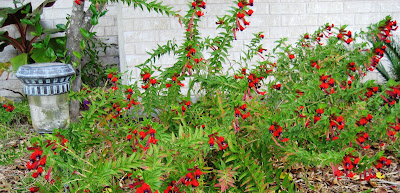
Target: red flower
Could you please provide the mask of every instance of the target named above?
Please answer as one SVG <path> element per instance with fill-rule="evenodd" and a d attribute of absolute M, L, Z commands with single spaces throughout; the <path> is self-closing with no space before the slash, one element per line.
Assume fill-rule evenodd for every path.
<path fill-rule="evenodd" d="M 251 16 L 252 15 L 254 11 L 251 9 L 245 13 L 249 16 Z"/>
<path fill-rule="evenodd" d="M 194 173 L 196 179 L 199 179 L 200 178 L 202 174 L 201 170 L 197 169 Z"/>
<path fill-rule="evenodd" d="M 75 3 L 79 5 L 81 5 L 81 3 L 85 0 L 75 0 Z"/>
<path fill-rule="evenodd" d="M 39 165 L 44 166 L 45 166 L 47 158 L 47 157 L 45 154 L 39 162 Z"/>
<path fill-rule="evenodd" d="M 38 177 L 38 173 L 36 172 L 32 174 L 33 179 L 34 178 L 37 178 Z"/>
<path fill-rule="evenodd" d="M 199 6 L 200 7 L 204 9 L 206 8 L 206 4 L 203 0 Z"/>
<path fill-rule="evenodd" d="M 343 34 L 341 33 L 340 32 L 337 36 L 338 39 L 342 39 L 343 38 Z"/>
<path fill-rule="evenodd" d="M 110 73 L 109 72 L 108 79 L 112 79 L 113 75 L 114 74 Z"/>
<path fill-rule="evenodd" d="M 289 138 L 285 138 L 281 140 L 281 142 L 285 142 L 289 141 Z"/>
<path fill-rule="evenodd" d="M 321 90 L 322 89 L 328 89 L 329 88 L 329 84 L 324 82 L 319 86 Z"/>
<path fill-rule="evenodd" d="M 295 57 L 295 55 L 294 54 L 290 54 L 289 57 L 290 59 L 294 59 Z"/>
<path fill-rule="evenodd" d="M 318 116 L 315 116 L 314 119 L 314 124 L 320 120 L 322 118 Z"/>
<path fill-rule="evenodd" d="M 243 6 L 242 2 L 240 2 L 239 1 L 238 6 L 241 10 L 243 7 Z"/>
<path fill-rule="evenodd" d="M 328 82 L 328 83 L 330 86 L 334 86 L 335 84 L 335 80 L 332 78 L 330 78 Z"/>
<path fill-rule="evenodd" d="M 200 11 L 197 11 L 196 14 L 199 18 L 200 17 L 204 15 L 204 13 Z"/>
<path fill-rule="evenodd" d="M 166 86 L 166 88 L 168 88 L 172 86 L 172 84 L 167 83 Z"/>
<path fill-rule="evenodd" d="M 235 110 L 235 116 L 238 117 L 242 114 L 240 110 L 237 108 Z"/>
<path fill-rule="evenodd" d="M 242 114 L 242 119 L 245 119 L 250 116 L 250 112 L 247 112 L 247 114 Z"/>
<path fill-rule="evenodd" d="M 118 79 L 117 77 L 113 77 L 111 80 L 111 82 L 115 83 L 116 81 L 117 83 Z"/>
<path fill-rule="evenodd" d="M 367 121 L 371 121 L 373 117 L 371 114 L 368 114 L 366 118 Z"/>
<path fill-rule="evenodd" d="M 249 0 L 249 1 L 248 5 L 253 6 L 253 0 Z"/>
<path fill-rule="evenodd" d="M 317 116 L 321 116 L 324 112 L 324 109 L 318 109 L 316 110 Z"/>
<path fill-rule="evenodd" d="M 199 186 L 199 182 L 195 179 L 193 179 L 191 183 L 192 187 L 198 187 Z"/>
<path fill-rule="evenodd" d="M 152 85 L 156 84 L 157 82 L 157 80 L 155 79 L 151 79 L 150 82 Z"/>
<path fill-rule="evenodd" d="M 156 144 L 158 143 L 156 142 L 160 140 L 156 139 L 154 138 L 156 137 L 150 137 L 149 142 L 149 143 Z"/>
<path fill-rule="evenodd" d="M 139 134 L 141 140 L 143 140 L 146 136 L 147 135 L 144 131 L 140 131 Z"/>
<path fill-rule="evenodd" d="M 132 137 L 133 136 L 129 134 L 128 136 L 127 134 L 127 140 L 130 141 Z"/>
<path fill-rule="evenodd" d="M 136 193 L 150 193 L 151 191 L 150 186 L 148 184 L 144 183 L 143 185 L 136 190 Z"/>
<path fill-rule="evenodd" d="M 226 143 L 225 142 L 225 138 L 221 136 L 218 138 L 218 141 L 222 144 Z"/>
<path fill-rule="evenodd" d="M 347 44 L 349 44 L 354 40 L 352 38 L 348 38 L 346 41 Z"/>
<path fill-rule="evenodd" d="M 39 191 L 39 187 L 32 187 L 29 189 L 30 193 L 34 193 Z"/>
<path fill-rule="evenodd" d="M 281 84 L 275 84 L 277 85 L 273 85 L 272 87 L 277 90 L 280 90 L 281 88 Z"/>
<path fill-rule="evenodd" d="M 182 106 L 182 112 L 185 112 L 186 110 L 186 108 L 183 104 Z"/>
<path fill-rule="evenodd" d="M 334 174 L 335 176 L 339 177 L 343 175 L 343 171 L 342 173 L 340 170 L 336 170 Z"/>
<path fill-rule="evenodd" d="M 259 37 L 263 39 L 264 37 L 264 35 L 263 34 L 259 34 Z"/>
<path fill-rule="evenodd" d="M 146 90 L 148 87 L 149 89 L 149 84 L 147 84 L 144 86 L 142 85 L 141 87 Z"/>
<path fill-rule="evenodd" d="M 238 18 L 240 19 L 244 18 L 245 14 L 241 12 L 238 12 L 237 15 Z"/>
<path fill-rule="evenodd" d="M 37 171 L 38 175 L 42 174 L 43 172 L 43 168 L 42 167 L 38 167 Z"/>
<path fill-rule="evenodd" d="M 151 74 L 146 72 L 146 73 L 141 75 L 142 77 L 143 82 L 146 82 L 150 79 L 151 75 Z"/>
<path fill-rule="evenodd" d="M 155 130 L 152 128 L 150 128 L 149 131 L 150 136 L 153 137 L 155 136 L 156 130 Z"/>
<path fill-rule="evenodd" d="M 214 148 L 213 147 L 215 144 L 215 140 L 212 136 L 211 138 L 210 136 L 209 141 L 210 148 Z"/>

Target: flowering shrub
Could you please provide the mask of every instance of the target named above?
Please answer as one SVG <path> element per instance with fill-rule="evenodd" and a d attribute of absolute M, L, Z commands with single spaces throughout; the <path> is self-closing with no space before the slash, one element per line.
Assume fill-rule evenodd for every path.
<path fill-rule="evenodd" d="M 229 49 L 237 34 L 250 24 L 253 2 L 244 0 L 236 1 L 229 14 L 217 19 L 216 26 L 224 30 L 215 37 L 199 38 L 198 23 L 207 4 L 201 0 L 195 0 L 187 5 L 191 8 L 181 20 L 185 27 L 185 42 L 179 46 L 170 41 L 154 50 L 146 62 L 138 66 L 141 70 L 141 80 L 136 82 L 141 86 L 120 84 L 121 75 L 114 70 L 108 71 L 108 84 L 102 88 L 86 88 L 69 96 L 82 101 L 85 106 L 80 122 L 73 124 L 66 130 L 56 130 L 54 134 L 32 139 L 32 156 L 27 165 L 33 178 L 30 191 L 57 192 L 63 191 L 80 192 L 185 192 L 254 192 L 273 190 L 293 191 L 295 182 L 281 175 L 283 170 L 276 167 L 272 160 L 284 158 L 285 169 L 295 162 L 310 166 L 324 165 L 332 167 L 332 174 L 338 178 L 350 178 L 358 174 L 363 181 L 373 178 L 382 167 L 390 167 L 392 163 L 383 155 L 386 147 L 396 142 L 396 133 L 399 129 L 398 105 L 400 85 L 392 80 L 385 86 L 376 85 L 374 81 L 360 82 L 367 71 L 375 67 L 374 61 L 381 56 L 380 47 L 371 48 L 362 40 L 363 33 L 357 34 L 332 24 L 325 24 L 313 34 L 304 34 L 295 45 L 287 45 L 284 39 L 278 41 L 272 55 L 266 54 L 261 42 L 263 34 L 257 33 L 247 46 L 240 61 L 236 61 L 242 68 L 232 73 L 223 71 L 222 64 L 229 60 Z M 160 70 L 153 62 L 165 53 L 173 53 L 179 60 L 171 67 Z M 372 147 L 383 150 L 373 156 L 367 156 L 366 151 Z M 389 17 L 381 23 L 385 25 L 393 23 Z M 185 85 L 189 88 L 187 94 L 180 91 Z M 199 98 L 192 98 L 193 93 L 199 93 Z M 203 52 L 209 52 L 210 57 L 206 58 Z"/>

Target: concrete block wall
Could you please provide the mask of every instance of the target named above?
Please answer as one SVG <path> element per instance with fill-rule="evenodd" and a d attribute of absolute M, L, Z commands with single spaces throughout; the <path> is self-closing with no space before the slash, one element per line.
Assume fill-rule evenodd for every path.
<path fill-rule="evenodd" d="M 256 0 L 252 8 L 255 14 L 248 18 L 250 25 L 246 30 L 237 33 L 237 38 L 230 53 L 232 60 L 237 59 L 240 55 L 242 50 L 252 37 L 252 33 L 257 33 L 262 31 L 265 36 L 263 41 L 264 47 L 271 51 L 275 46 L 274 41 L 287 36 L 290 44 L 298 39 L 300 35 L 307 32 L 311 33 L 326 23 L 333 23 L 337 26 L 348 24 L 348 30 L 357 31 L 366 28 L 369 24 L 378 22 L 387 15 L 391 15 L 396 20 L 400 20 L 400 0 L 381 0 L 377 1 L 371 0 Z M 140 72 L 134 66 L 144 62 L 148 57 L 146 52 L 156 48 L 157 44 L 164 44 L 170 39 L 174 39 L 181 43 L 185 30 L 178 22 L 177 18 L 163 16 L 153 12 L 151 13 L 120 4 L 119 27 L 120 41 L 121 67 L 122 71 L 131 71 L 133 76 L 125 77 L 126 83 L 133 83 Z M 215 22 L 217 21 L 216 16 L 223 16 L 230 6 L 237 6 L 230 0 L 204 0 L 207 3 L 204 15 L 200 24 L 200 32 L 203 37 L 208 36 L 214 37 L 218 33 Z M 164 4 L 175 6 L 175 10 L 180 10 L 183 15 L 188 8 L 186 0 L 163 0 Z M 174 57 L 166 56 L 155 62 L 160 66 L 170 66 L 176 61 Z M 377 79 L 382 82 L 377 72 L 368 73 L 368 78 Z M 395 34 L 400 34 L 400 30 Z"/>
<path fill-rule="evenodd" d="M 110 4 L 112 5 L 107 5 L 106 9 L 109 10 L 106 15 L 99 19 L 99 24 L 95 26 L 93 30 L 97 33 L 97 38 L 112 46 L 108 48 L 106 53 L 100 52 L 100 57 L 104 65 L 105 64 L 119 64 L 118 37 L 117 17 L 118 13 L 117 5 Z M 42 25 L 46 28 L 54 28 L 58 24 L 66 24 L 67 20 L 66 17 L 71 14 L 72 7 L 74 2 L 73 0 L 57 0 L 55 4 L 51 7 L 45 8 L 41 17 Z M 7 72 L 0 76 L 0 96 L 6 96 L 11 98 L 20 96 L 6 89 L 11 89 L 22 93 L 23 84 L 11 73 L 7 81 Z M 7 46 L 5 50 L 0 53 L 0 62 L 6 62 L 19 53 L 11 46 Z M 0 7 L 14 7 L 12 0 L 0 0 Z M 9 26 L 0 30 L 9 30 L 12 37 L 18 37 L 19 34 L 16 31 L 13 26 Z M 26 0 L 25 3 L 31 2 L 34 10 L 44 1 L 40 0 Z M 86 11 L 89 6 L 86 2 Z M 62 33 L 57 35 L 63 35 Z"/>

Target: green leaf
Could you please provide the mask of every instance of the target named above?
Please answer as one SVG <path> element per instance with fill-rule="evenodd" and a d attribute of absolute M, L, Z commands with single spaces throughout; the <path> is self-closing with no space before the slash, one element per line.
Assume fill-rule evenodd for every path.
<path fill-rule="evenodd" d="M 80 28 L 80 31 L 83 37 L 85 38 L 89 38 L 90 34 L 86 29 L 82 28 Z"/>
<path fill-rule="evenodd" d="M 98 23 L 98 17 L 96 16 L 92 16 L 91 19 L 91 24 L 93 25 L 97 25 Z"/>
<path fill-rule="evenodd" d="M 96 6 L 93 4 L 91 4 L 90 7 L 90 9 L 93 14 L 93 16 L 97 16 L 98 14 L 97 9 L 96 11 Z"/>
<path fill-rule="evenodd" d="M 50 40 L 50 35 L 47 35 L 44 41 L 45 48 L 46 46 L 47 48 Z"/>
<path fill-rule="evenodd" d="M 31 45 L 35 48 L 44 48 L 44 44 L 40 43 L 34 43 Z"/>
<path fill-rule="evenodd" d="M 43 31 L 42 24 L 41 26 L 40 22 L 36 22 L 38 23 L 35 23 L 36 36 L 40 36 L 42 33 L 42 29 Z"/>
<path fill-rule="evenodd" d="M 57 24 L 56 27 L 57 28 L 63 31 L 67 30 L 66 29 L 66 26 L 63 24 Z"/>
<path fill-rule="evenodd" d="M 13 70 L 17 71 L 19 67 L 24 65 L 27 64 L 28 55 L 25 53 L 23 53 L 19 55 L 14 57 L 11 60 L 10 58 L 11 65 L 12 63 Z"/>
<path fill-rule="evenodd" d="M 57 57 L 56 57 L 54 52 L 53 49 L 49 48 L 45 49 L 46 48 L 36 48 L 32 50 L 32 55 L 30 57 L 37 63 L 44 63 L 51 62 L 55 61 Z"/>
<path fill-rule="evenodd" d="M 83 58 L 82 57 L 81 53 L 79 52 L 73 51 L 73 54 L 79 59 Z"/>
<path fill-rule="evenodd" d="M 21 19 L 20 21 L 24 24 L 30 25 L 34 25 L 32 21 L 27 19 Z"/>
<path fill-rule="evenodd" d="M 85 40 L 81 40 L 80 47 L 83 51 L 84 50 L 86 45 L 85 42 Z"/>

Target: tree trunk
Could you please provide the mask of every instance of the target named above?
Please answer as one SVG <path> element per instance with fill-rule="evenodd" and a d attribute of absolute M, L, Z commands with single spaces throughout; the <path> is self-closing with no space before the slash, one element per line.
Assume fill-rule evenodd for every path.
<path fill-rule="evenodd" d="M 80 42 L 82 41 L 83 37 L 80 31 L 80 28 L 84 28 L 85 30 L 90 31 L 92 25 L 90 21 L 92 14 L 91 10 L 84 11 L 84 7 L 85 1 L 81 1 L 81 5 L 76 4 L 78 3 L 73 3 L 72 13 L 70 19 L 70 23 L 66 32 L 67 41 L 66 46 L 67 52 L 67 56 L 70 56 L 70 62 L 71 64 L 75 63 L 79 64 L 75 69 L 76 73 L 76 77 L 72 82 L 72 91 L 76 92 L 80 91 L 82 86 L 81 71 L 82 65 L 80 59 L 76 57 L 73 53 L 73 51 L 82 53 L 80 46 Z M 80 112 L 80 102 L 76 100 L 72 100 L 70 104 L 70 118 L 72 122 L 77 122 L 79 118 Z M 105 5 L 103 4 L 98 5 L 98 10 L 103 10 Z"/>

